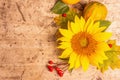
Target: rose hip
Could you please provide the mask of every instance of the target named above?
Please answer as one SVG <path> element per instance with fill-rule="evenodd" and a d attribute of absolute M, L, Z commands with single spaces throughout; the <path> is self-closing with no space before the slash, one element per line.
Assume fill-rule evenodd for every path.
<path fill-rule="evenodd" d="M 53 61 L 51 60 L 47 63 L 52 64 L 53 64 Z"/>
<path fill-rule="evenodd" d="M 60 71 L 57 71 L 58 74 L 61 78 L 63 76 L 64 72 L 62 70 L 58 70 Z"/>
<path fill-rule="evenodd" d="M 51 73 L 52 71 L 53 73 L 53 66 L 48 65 L 47 67 Z"/>

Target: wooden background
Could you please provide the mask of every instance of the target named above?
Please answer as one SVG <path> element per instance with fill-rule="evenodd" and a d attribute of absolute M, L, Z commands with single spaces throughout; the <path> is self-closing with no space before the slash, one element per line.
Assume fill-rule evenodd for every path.
<path fill-rule="evenodd" d="M 52 73 L 47 70 L 46 66 L 47 62 L 51 59 L 56 62 L 60 60 L 56 57 L 58 52 L 56 48 L 55 40 L 54 35 L 57 29 L 57 27 L 53 25 L 53 18 L 55 15 L 50 12 L 50 10 L 54 4 L 56 0 L 0 0 L 0 80 L 120 80 L 120 70 L 112 70 L 110 69 L 103 74 L 98 71 L 93 67 L 91 66 L 87 72 L 83 72 L 81 69 L 77 70 L 75 70 L 70 74 L 67 70 L 65 73 L 63 77 L 61 78 L 54 72 Z M 120 8 L 120 0 L 98 0 L 106 5 L 108 9 L 108 13 L 107 20 L 108 20 L 112 21 L 112 25 L 109 27 L 108 31 L 109 31 L 113 32 L 113 36 L 112 39 L 116 39 L 117 40 L 117 44 L 120 44 Z M 83 0 L 86 2 L 89 0 Z"/>

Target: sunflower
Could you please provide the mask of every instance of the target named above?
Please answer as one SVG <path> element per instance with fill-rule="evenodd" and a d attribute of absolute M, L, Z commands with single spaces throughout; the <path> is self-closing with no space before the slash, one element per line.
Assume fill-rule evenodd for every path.
<path fill-rule="evenodd" d="M 99 27 L 99 22 L 94 23 L 94 19 L 93 21 L 92 18 L 89 18 L 86 22 L 85 19 L 83 17 L 79 18 L 78 16 L 75 16 L 74 22 L 68 22 L 68 29 L 61 29 L 60 27 L 59 31 L 62 35 L 62 37 L 58 38 L 58 41 L 60 41 L 60 43 L 58 47 L 59 48 L 63 50 L 62 54 L 58 57 L 61 58 L 69 58 L 68 65 L 69 63 L 69 71 L 70 69 L 79 68 L 81 65 L 83 69 L 85 72 L 88 68 L 90 64 L 98 67 L 100 65 L 98 64 L 103 64 L 103 61 L 107 59 L 108 59 L 104 52 L 105 51 L 109 50 L 110 49 L 107 43 L 106 42 L 111 36 L 112 34 L 108 32 L 102 32 L 104 31 L 106 27 L 102 26 L 104 27 Z"/>

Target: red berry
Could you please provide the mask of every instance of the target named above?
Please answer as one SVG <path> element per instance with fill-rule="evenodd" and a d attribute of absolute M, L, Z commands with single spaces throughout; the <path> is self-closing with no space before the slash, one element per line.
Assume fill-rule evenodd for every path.
<path fill-rule="evenodd" d="M 56 67 L 55 68 L 56 71 L 62 70 L 60 68 Z"/>
<path fill-rule="evenodd" d="M 60 71 L 57 71 L 58 74 L 61 78 L 63 76 L 64 72 L 62 70 L 58 70 Z"/>
<path fill-rule="evenodd" d="M 53 66 L 48 65 L 47 67 L 51 73 L 53 70 Z"/>
<path fill-rule="evenodd" d="M 63 12 L 62 17 L 66 17 L 67 15 L 68 14 L 64 13 Z"/>
<path fill-rule="evenodd" d="M 53 61 L 51 60 L 47 63 L 52 64 L 53 64 Z"/>
<path fill-rule="evenodd" d="M 108 44 L 110 48 L 112 48 L 112 44 Z"/>

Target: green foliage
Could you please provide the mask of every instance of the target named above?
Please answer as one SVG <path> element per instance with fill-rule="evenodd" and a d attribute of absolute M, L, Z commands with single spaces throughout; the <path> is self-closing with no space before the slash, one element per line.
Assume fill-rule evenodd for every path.
<path fill-rule="evenodd" d="M 111 24 L 111 22 L 107 20 L 99 20 L 100 22 L 100 27 L 104 26 L 109 27 Z"/>
<path fill-rule="evenodd" d="M 111 69 L 120 68 L 120 46 L 117 46 L 115 40 L 111 40 L 107 42 L 109 43 L 107 44 L 112 44 L 111 50 L 105 52 L 105 53 L 108 58 L 108 60 L 105 60 L 103 64 L 99 64 L 98 70 L 99 68 L 101 71 L 102 72 L 106 71 L 109 67 L 113 68 Z"/>
<path fill-rule="evenodd" d="M 106 30 L 111 24 L 111 22 L 107 20 L 100 20 L 96 21 L 97 23 L 99 21 L 100 22 L 100 26 L 98 27 L 106 27 Z"/>
<path fill-rule="evenodd" d="M 68 5 L 64 3 L 60 0 L 58 0 L 55 4 L 53 8 L 52 7 L 51 11 L 56 14 L 61 14 L 65 13 L 69 11 L 69 9 Z"/>
<path fill-rule="evenodd" d="M 63 17 L 62 14 L 54 18 L 54 20 L 58 26 L 61 26 L 61 28 L 67 29 L 68 20 L 69 21 L 71 21 L 69 22 L 74 21 L 75 14 L 76 15 L 81 16 L 81 12 L 75 9 L 70 9 L 66 14 L 65 12 L 66 16 L 67 17 Z"/>

